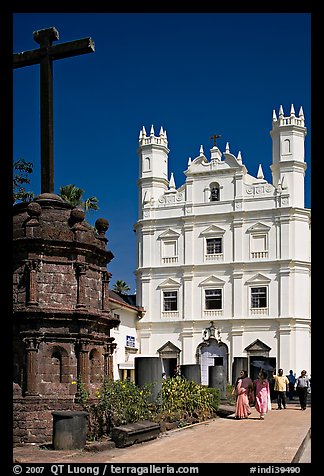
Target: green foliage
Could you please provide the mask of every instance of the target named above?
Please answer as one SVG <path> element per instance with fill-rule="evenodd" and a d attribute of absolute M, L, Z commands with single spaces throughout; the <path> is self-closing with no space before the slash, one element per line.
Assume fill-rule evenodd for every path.
<path fill-rule="evenodd" d="M 66 201 L 74 207 L 79 206 L 85 211 L 98 210 L 99 208 L 98 203 L 98 199 L 95 197 L 90 197 L 84 200 L 83 201 L 84 190 L 78 187 L 73 184 L 68 184 L 70 185 L 61 186 L 59 195 Z"/>
<path fill-rule="evenodd" d="M 117 292 L 127 294 L 130 289 L 130 288 L 126 282 L 122 280 L 117 280 L 115 284 L 114 284 L 112 289 Z"/>
<path fill-rule="evenodd" d="M 157 418 L 159 419 L 161 416 L 168 421 L 173 421 L 177 419 L 185 420 L 192 417 L 204 420 L 213 416 L 217 409 L 219 404 L 219 391 L 216 389 L 211 389 L 195 383 L 180 376 L 176 376 L 162 381 L 161 402 L 159 406 Z M 218 394 L 218 400 L 216 396 Z"/>
<path fill-rule="evenodd" d="M 90 394 L 84 383 L 83 384 L 82 380 L 80 376 L 78 376 L 77 381 L 77 390 L 75 400 L 82 405 L 85 409 L 87 408 Z"/>
<path fill-rule="evenodd" d="M 97 402 L 93 403 L 88 409 L 91 415 L 90 421 L 92 422 L 91 428 L 92 438 L 94 438 L 110 432 L 113 427 L 134 422 L 145 419 L 151 419 L 154 406 L 148 402 L 151 395 L 151 386 L 147 385 L 140 387 L 133 382 L 128 381 L 105 379 L 101 387 L 97 392 Z"/>
<path fill-rule="evenodd" d="M 227 402 L 231 405 L 235 405 L 235 386 L 230 384 L 227 384 L 226 387 L 226 398 Z"/>
<path fill-rule="evenodd" d="M 220 390 L 217 388 L 206 387 L 207 392 L 209 392 L 210 393 L 212 398 L 211 405 L 214 412 L 215 414 L 218 411 L 220 403 Z"/>
<path fill-rule="evenodd" d="M 155 403 L 152 403 L 152 394 L 153 384 L 138 386 L 134 382 L 118 380 L 105 379 L 97 392 L 95 400 L 89 401 L 89 392 L 78 378 L 78 400 L 90 414 L 89 423 L 89 437 L 94 440 L 110 433 L 113 427 L 143 420 L 149 420 L 157 422 L 178 422 L 178 426 L 185 426 L 195 421 L 200 421 L 214 417 L 218 408 L 220 397 L 219 390 L 199 385 L 180 376 L 176 376 L 162 381 L 162 388 L 157 397 Z"/>
<path fill-rule="evenodd" d="M 13 203 L 20 201 L 25 202 L 29 202 L 34 198 L 34 193 L 26 190 L 25 185 L 30 184 L 30 180 L 29 176 L 33 171 L 33 165 L 31 162 L 27 162 L 21 158 L 14 162 L 13 169 L 14 169 L 13 182 Z"/>

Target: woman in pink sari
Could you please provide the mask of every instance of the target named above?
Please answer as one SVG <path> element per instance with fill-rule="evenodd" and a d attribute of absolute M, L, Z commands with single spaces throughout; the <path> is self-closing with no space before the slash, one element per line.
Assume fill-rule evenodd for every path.
<path fill-rule="evenodd" d="M 259 378 L 254 381 L 255 387 L 255 408 L 260 415 L 260 419 L 263 420 L 265 416 L 268 411 L 268 404 L 270 397 L 270 390 L 266 372 L 261 370 L 259 374 Z"/>
<path fill-rule="evenodd" d="M 240 377 L 237 384 L 236 389 L 236 393 L 237 397 L 236 399 L 235 414 L 235 418 L 238 419 L 248 418 L 251 413 L 249 402 L 253 394 L 253 384 L 252 380 L 248 376 L 247 371 L 243 370 L 240 373 Z"/>

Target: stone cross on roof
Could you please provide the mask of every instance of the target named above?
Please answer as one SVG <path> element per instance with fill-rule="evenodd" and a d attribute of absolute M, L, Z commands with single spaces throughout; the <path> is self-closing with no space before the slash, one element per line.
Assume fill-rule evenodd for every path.
<path fill-rule="evenodd" d="M 34 39 L 39 45 L 39 49 L 13 54 L 13 69 L 36 64 L 40 64 L 40 110 L 41 132 L 41 193 L 54 193 L 54 181 L 53 126 L 53 70 L 52 66 L 53 60 L 61 59 L 73 56 L 94 52 L 94 41 L 90 38 L 85 38 L 52 46 L 52 42 L 59 39 L 58 31 L 53 27 L 36 31 L 32 34 Z"/>
<path fill-rule="evenodd" d="M 220 135 L 215 134 L 211 136 L 210 139 L 213 139 L 214 143 L 213 142 L 213 146 L 216 146 L 216 142 L 217 138 L 219 138 L 222 136 Z"/>

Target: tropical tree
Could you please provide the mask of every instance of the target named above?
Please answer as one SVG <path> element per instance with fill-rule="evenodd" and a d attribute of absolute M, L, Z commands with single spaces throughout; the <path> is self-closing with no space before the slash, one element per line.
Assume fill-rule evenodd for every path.
<path fill-rule="evenodd" d="M 31 162 L 27 162 L 22 158 L 21 158 L 14 162 L 13 167 L 14 171 L 13 178 L 13 203 L 16 203 L 18 201 L 28 202 L 32 200 L 34 196 L 34 193 L 26 190 L 25 185 L 30 183 L 30 175 L 33 171 L 33 165 Z"/>
<path fill-rule="evenodd" d="M 68 184 L 70 185 L 61 186 L 59 195 L 66 201 L 72 205 L 73 207 L 80 206 L 86 211 L 98 210 L 99 209 L 97 197 L 90 197 L 84 200 L 83 199 L 84 190 L 78 187 L 73 184 Z"/>
<path fill-rule="evenodd" d="M 130 288 L 126 282 L 122 280 L 117 280 L 115 284 L 114 284 L 112 289 L 117 292 L 125 294 L 127 294 L 129 290 L 130 292 Z"/>

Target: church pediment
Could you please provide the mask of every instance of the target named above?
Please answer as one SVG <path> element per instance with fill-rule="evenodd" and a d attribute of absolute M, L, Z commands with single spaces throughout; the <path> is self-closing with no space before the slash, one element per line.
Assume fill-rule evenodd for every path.
<path fill-rule="evenodd" d="M 180 353 L 181 351 L 177 346 L 172 343 L 173 342 L 168 341 L 168 342 L 158 349 L 157 352 L 165 354 L 168 353 Z"/>
<path fill-rule="evenodd" d="M 170 239 L 168 238 L 178 239 L 180 235 L 180 234 L 170 228 L 169 228 L 158 236 L 158 239 Z"/>
<path fill-rule="evenodd" d="M 213 275 L 203 281 L 199 283 L 200 288 L 201 287 L 214 286 L 224 286 L 225 283 L 226 282 L 217 277 Z"/>
<path fill-rule="evenodd" d="M 262 273 L 259 273 L 255 275 L 248 280 L 247 280 L 245 284 L 266 284 L 270 282 L 271 280 L 267 277 L 266 276 L 261 274 Z"/>
<path fill-rule="evenodd" d="M 272 349 L 270 347 L 258 339 L 256 339 L 256 340 L 246 347 L 244 350 L 250 352 L 257 351 L 261 351 L 268 352 Z"/>
<path fill-rule="evenodd" d="M 242 164 L 238 162 L 237 158 L 232 154 L 225 151 L 223 155 L 225 159 L 225 163 L 227 164 L 232 168 L 242 168 Z"/>
<path fill-rule="evenodd" d="M 168 278 L 168 279 L 164 281 L 158 285 L 157 289 L 179 288 L 180 287 L 180 283 L 175 280 L 171 278 Z"/>
<path fill-rule="evenodd" d="M 204 156 L 206 155 L 200 155 L 192 161 L 190 168 L 195 168 L 195 166 L 198 166 L 202 164 L 204 165 L 208 165 L 209 163 L 208 159 Z"/>
<path fill-rule="evenodd" d="M 268 232 L 270 229 L 270 227 L 260 222 L 259 222 L 255 224 L 248 229 L 247 228 L 247 232 Z"/>
<path fill-rule="evenodd" d="M 222 234 L 222 236 L 225 232 L 225 230 L 215 225 L 212 225 L 201 232 L 200 235 L 205 237 L 218 235 Z"/>

